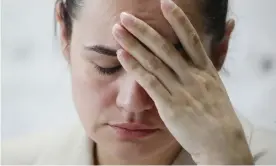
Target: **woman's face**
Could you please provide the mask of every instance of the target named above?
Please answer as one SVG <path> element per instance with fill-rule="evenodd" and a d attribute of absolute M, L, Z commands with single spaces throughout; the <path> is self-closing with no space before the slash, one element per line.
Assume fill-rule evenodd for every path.
<path fill-rule="evenodd" d="M 153 152 L 170 150 L 171 151 L 179 150 L 180 147 L 176 141 L 167 129 L 160 118 L 152 100 L 140 85 L 135 81 L 133 77 L 122 69 L 113 51 L 108 51 L 104 49 L 118 50 L 120 46 L 114 39 L 111 31 L 114 24 L 119 22 L 120 13 L 124 11 L 128 12 L 143 20 L 151 26 L 172 43 L 177 43 L 177 38 L 172 29 L 162 14 L 159 0 L 144 1 L 138 0 L 118 0 L 114 1 L 110 0 L 85 0 L 77 19 L 74 21 L 71 41 L 67 56 L 70 64 L 72 77 L 73 98 L 79 115 L 85 129 L 90 138 L 94 140 L 99 147 L 106 148 L 110 152 L 114 154 L 128 157 L 129 154 L 145 155 L 146 156 Z M 193 0 L 174 0 L 186 13 L 197 30 L 207 50 L 211 47 L 207 36 L 203 35 L 203 27 L 201 23 L 202 18 L 200 14 L 198 4 Z M 156 132 L 144 137 L 119 133 L 109 125 L 131 123 L 145 126 L 152 129 L 156 129 Z M 113 68 L 103 72 L 98 68 Z"/>

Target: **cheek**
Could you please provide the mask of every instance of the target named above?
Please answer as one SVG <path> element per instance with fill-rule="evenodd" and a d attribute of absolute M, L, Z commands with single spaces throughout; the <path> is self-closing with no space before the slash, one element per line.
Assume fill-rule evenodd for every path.
<path fill-rule="evenodd" d="M 81 56 L 80 49 L 74 45 L 76 47 L 72 47 L 71 54 L 71 68 L 72 82 L 73 94 L 74 98 L 85 105 L 90 105 L 94 108 L 108 107 L 112 103 L 113 99 L 116 95 L 116 76 L 104 76 L 99 74 L 94 65 L 86 59 Z M 97 109 L 93 111 L 99 111 Z"/>
<path fill-rule="evenodd" d="M 84 107 L 85 106 L 90 106 L 88 107 L 93 108 L 93 112 L 97 112 L 104 108 L 107 108 L 113 105 L 116 100 L 117 92 L 117 87 L 114 80 L 104 80 L 98 77 L 105 77 L 103 76 L 94 76 L 98 74 L 95 71 L 95 75 L 91 75 L 83 74 L 82 75 L 76 74 L 72 74 L 72 84 L 73 96 L 77 103 L 82 103 Z M 81 72 L 83 71 L 78 71 Z"/>
<path fill-rule="evenodd" d="M 73 58 L 72 56 L 71 63 L 72 86 L 73 98 L 74 102 L 79 115 L 82 122 L 87 131 L 96 130 L 97 126 L 107 121 L 105 120 L 106 115 L 110 109 L 114 108 L 117 94 L 117 90 L 118 90 L 116 81 L 118 76 L 103 76 L 98 73 L 92 64 L 88 62 L 81 58 Z"/>

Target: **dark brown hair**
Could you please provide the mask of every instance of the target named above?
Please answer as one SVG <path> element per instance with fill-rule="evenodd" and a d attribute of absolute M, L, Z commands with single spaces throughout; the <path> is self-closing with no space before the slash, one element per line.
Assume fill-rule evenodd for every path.
<path fill-rule="evenodd" d="M 228 11 L 228 0 L 199 0 L 201 5 L 200 6 L 203 16 L 204 25 L 206 25 L 205 28 L 205 32 L 212 35 L 214 40 L 213 42 L 219 42 L 223 37 L 225 32 L 226 24 L 226 19 Z M 72 31 L 72 23 L 76 18 L 77 20 L 78 13 L 81 8 L 83 5 L 83 0 L 67 0 L 65 1 L 61 0 L 57 0 L 56 3 L 60 3 L 60 6 L 61 16 L 64 21 L 65 25 L 67 28 L 67 34 L 68 39 L 70 39 Z"/>

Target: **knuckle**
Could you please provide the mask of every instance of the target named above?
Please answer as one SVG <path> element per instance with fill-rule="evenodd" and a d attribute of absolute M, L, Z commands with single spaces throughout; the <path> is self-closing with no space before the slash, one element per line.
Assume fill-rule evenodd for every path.
<path fill-rule="evenodd" d="M 129 62 L 130 68 L 132 70 L 137 70 L 139 67 L 139 63 L 137 61 L 133 60 L 130 64 Z"/>
<path fill-rule="evenodd" d="M 193 27 L 189 19 L 182 10 L 183 9 L 178 8 L 180 9 L 177 9 L 172 13 L 175 20 L 176 20 L 177 24 L 181 25 L 185 28 L 188 33 L 191 33 L 193 31 Z"/>
<path fill-rule="evenodd" d="M 213 90 L 214 88 L 214 83 L 213 83 L 209 81 L 208 82 L 206 81 L 204 85 L 205 85 L 205 87 L 208 92 Z"/>
<path fill-rule="evenodd" d="M 174 101 L 173 102 L 173 98 L 169 98 L 166 103 L 166 106 L 168 110 L 166 113 L 167 113 L 167 117 L 171 119 L 175 119 L 176 118 L 178 114 L 177 115 L 177 111 L 172 111 L 175 110 L 176 105 Z"/>
<path fill-rule="evenodd" d="M 146 62 L 148 62 L 147 66 L 149 70 L 154 71 L 159 70 L 162 66 L 162 65 L 161 61 L 157 58 L 153 56 Z"/>
<path fill-rule="evenodd" d="M 182 20 L 184 18 L 183 22 L 184 21 L 186 21 L 184 12 L 183 12 L 181 8 L 177 7 L 172 11 L 172 16 L 177 20 Z"/>
<path fill-rule="evenodd" d="M 149 87 L 157 87 L 159 84 L 159 82 L 157 78 L 153 75 L 150 74 L 146 76 L 147 83 Z"/>
<path fill-rule="evenodd" d="M 194 74 L 193 76 L 195 77 L 196 81 L 204 84 L 206 83 L 206 79 L 202 76 L 199 74 Z"/>
<path fill-rule="evenodd" d="M 191 44 L 194 46 L 198 46 L 201 42 L 200 43 L 200 39 L 197 33 L 195 32 L 191 32 L 190 35 Z"/>
<path fill-rule="evenodd" d="M 167 54 L 168 55 L 173 55 L 174 51 L 173 47 L 167 42 L 164 40 L 160 43 L 160 46 L 161 50 Z"/>
<path fill-rule="evenodd" d="M 149 32 L 149 27 L 144 23 L 139 21 L 138 23 L 138 20 L 136 24 L 137 30 L 140 32 L 138 33 L 144 34 L 148 34 Z"/>
<path fill-rule="evenodd" d="M 130 50 L 134 50 L 138 47 L 138 43 L 133 37 L 129 37 L 129 39 L 127 41 L 127 46 Z"/>

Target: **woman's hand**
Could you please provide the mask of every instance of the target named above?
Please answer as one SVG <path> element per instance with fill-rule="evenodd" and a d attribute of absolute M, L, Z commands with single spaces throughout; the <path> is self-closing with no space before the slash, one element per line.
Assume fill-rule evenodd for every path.
<path fill-rule="evenodd" d="M 182 10 L 173 3 L 170 7 L 168 2 L 164 2 L 161 6 L 164 15 L 176 33 L 183 47 L 188 54 L 193 63 L 188 63 L 177 49 L 152 28 L 144 22 L 133 16 L 125 13 L 121 15 L 121 22 L 124 28 L 120 25 L 115 25 L 113 31 L 115 38 L 124 49 L 118 51 L 118 58 L 125 70 L 133 75 L 137 81 L 145 90 L 155 103 L 161 118 L 169 130 L 180 144 L 191 154 L 195 162 L 201 164 L 252 164 L 252 158 L 240 123 L 233 109 L 224 87 L 215 68 L 209 58 L 204 49 L 196 31 Z M 137 39 L 139 39 L 148 49 L 143 46 Z"/>

